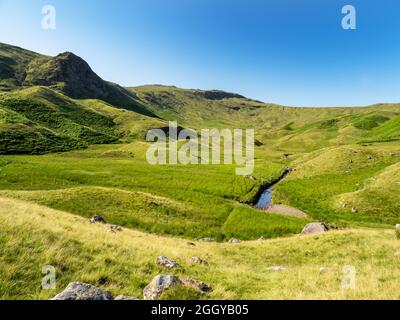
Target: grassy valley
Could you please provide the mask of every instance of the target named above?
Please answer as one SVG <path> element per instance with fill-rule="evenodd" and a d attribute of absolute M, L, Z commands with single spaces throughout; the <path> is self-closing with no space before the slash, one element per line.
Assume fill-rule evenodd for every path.
<path fill-rule="evenodd" d="M 49 57 L 0 43 L 0 274 L 0 299 L 48 299 L 72 281 L 84 281 L 118 294 L 132 295 L 141 298 L 143 289 L 156 275 L 167 272 L 155 263 L 156 256 L 164 255 L 176 260 L 182 265 L 171 273 L 202 280 L 212 285 L 212 292 L 204 296 L 186 289 L 167 292 L 163 299 L 277 299 L 400 298 L 396 292 L 400 242 L 395 238 L 394 225 L 400 222 L 400 104 L 386 104 L 349 108 L 307 108 L 282 106 L 253 100 L 237 94 L 216 90 L 196 90 L 156 85 L 126 88 L 104 81 L 93 72 L 85 61 L 70 53 Z M 180 126 L 197 130 L 204 128 L 254 128 L 256 136 L 255 171 L 251 176 L 236 176 L 234 165 L 150 165 L 146 159 L 146 151 L 150 144 L 144 140 L 148 129 L 166 128 L 170 120 L 177 120 Z M 258 210 L 253 207 L 263 189 L 279 180 L 288 167 L 291 173 L 276 184 L 273 193 L 273 204 L 288 206 L 303 211 L 308 217 L 300 218 Z M 58 283 L 57 292 L 40 290 L 40 268 L 44 265 L 56 266 Z M 356 290 L 344 291 L 340 286 L 344 265 L 357 266 L 359 284 Z M 321 235 L 298 236 L 304 226 L 312 221 L 321 221 L 337 228 Z M 110 233 L 103 224 L 89 224 L 89 217 L 100 215 L 109 223 L 123 227 L 122 232 Z M 194 255 L 206 260 L 210 265 L 191 265 L 186 261 Z M 274 266 L 284 266 L 284 270 L 276 272 L 269 270 Z M 237 244 L 227 243 L 233 237 L 243 241 Z M 203 242 L 201 238 L 214 238 L 215 242 Z"/>

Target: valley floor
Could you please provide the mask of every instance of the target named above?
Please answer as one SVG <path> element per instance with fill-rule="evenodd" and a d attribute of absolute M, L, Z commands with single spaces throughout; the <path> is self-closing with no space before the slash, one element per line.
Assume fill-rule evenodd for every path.
<path fill-rule="evenodd" d="M 107 232 L 104 225 L 92 225 L 86 219 L 61 211 L 55 210 L 28 202 L 0 197 L 0 242 L 1 246 L 0 265 L 0 299 L 47 299 L 59 292 L 71 281 L 87 282 L 109 291 L 114 295 L 125 294 L 142 298 L 142 290 L 155 276 L 167 272 L 156 265 L 156 256 L 163 255 L 174 259 L 182 265 L 172 273 L 204 281 L 212 286 L 213 290 L 208 296 L 193 296 L 177 292 L 167 298 L 244 299 L 399 299 L 400 271 L 400 243 L 395 237 L 393 230 L 354 229 L 343 231 L 332 231 L 322 235 L 294 237 L 271 240 L 250 241 L 237 244 L 194 242 L 195 246 L 189 246 L 187 240 L 155 235 L 127 229 L 115 234 Z M 41 290 L 41 267 L 51 265 L 57 269 L 57 290 Z M 355 289 L 346 289 L 341 286 L 347 274 L 345 266 L 354 266 L 356 271 Z M 192 266 L 186 261 L 195 255 L 208 261 L 210 266 Z M 287 269 L 280 271 L 269 271 L 271 266 L 281 266 Z"/>

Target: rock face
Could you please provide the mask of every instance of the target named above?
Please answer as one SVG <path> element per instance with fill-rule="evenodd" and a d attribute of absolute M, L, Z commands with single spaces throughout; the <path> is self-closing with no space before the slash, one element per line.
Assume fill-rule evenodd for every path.
<path fill-rule="evenodd" d="M 327 232 L 329 230 L 328 226 L 324 223 L 315 222 L 313 223 L 307 224 L 302 231 L 301 234 L 302 235 L 312 234 L 321 233 Z"/>
<path fill-rule="evenodd" d="M 111 300 L 114 298 L 110 294 L 95 287 L 89 284 L 78 282 L 74 282 L 69 284 L 65 290 L 61 293 L 57 295 L 50 300 Z"/>
<path fill-rule="evenodd" d="M 158 275 L 158 276 L 154 278 L 152 282 L 147 286 L 145 287 L 143 292 L 145 301 L 146 300 L 155 300 L 160 297 L 162 293 L 166 290 L 171 288 L 182 284 L 181 280 L 178 277 L 170 275 Z"/>
<path fill-rule="evenodd" d="M 94 216 L 90 219 L 91 224 L 92 223 L 100 223 L 105 224 L 107 223 L 105 219 L 99 215 L 96 215 Z"/>
<path fill-rule="evenodd" d="M 173 260 L 163 256 L 159 256 L 157 259 L 157 264 L 168 269 L 171 269 L 179 266 L 179 264 Z"/>

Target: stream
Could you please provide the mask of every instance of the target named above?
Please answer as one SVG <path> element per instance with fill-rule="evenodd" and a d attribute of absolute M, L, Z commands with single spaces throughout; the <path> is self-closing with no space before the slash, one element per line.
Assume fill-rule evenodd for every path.
<path fill-rule="evenodd" d="M 275 186 L 282 180 L 288 176 L 291 171 L 288 167 L 279 179 L 268 186 L 268 188 L 263 191 L 260 196 L 257 202 L 254 206 L 254 208 L 262 210 L 266 210 L 271 206 L 272 200 L 272 193 Z"/>

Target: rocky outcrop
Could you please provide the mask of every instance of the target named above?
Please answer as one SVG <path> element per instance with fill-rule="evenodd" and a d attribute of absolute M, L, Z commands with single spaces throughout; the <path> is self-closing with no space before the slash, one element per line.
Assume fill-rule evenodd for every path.
<path fill-rule="evenodd" d="M 172 275 L 158 275 L 158 276 L 154 278 L 150 284 L 145 287 L 143 292 L 145 301 L 146 300 L 154 300 L 158 299 L 165 290 L 169 289 L 182 284 L 181 280 L 177 277 Z"/>
<path fill-rule="evenodd" d="M 181 279 L 175 276 L 171 275 L 157 275 L 152 281 L 149 285 L 145 287 L 143 292 L 145 300 L 157 300 L 161 296 L 163 292 L 174 287 L 179 286 L 184 286 L 191 287 L 198 291 L 202 293 L 207 293 L 212 291 L 212 287 L 199 280 L 187 279 Z"/>
<path fill-rule="evenodd" d="M 315 222 L 313 223 L 307 224 L 302 231 L 301 234 L 302 235 L 312 234 L 328 232 L 329 228 L 326 223 Z"/>
<path fill-rule="evenodd" d="M 179 264 L 175 261 L 166 257 L 162 256 L 159 256 L 156 261 L 158 265 L 168 269 L 171 269 L 179 266 Z"/>
<path fill-rule="evenodd" d="M 97 215 L 93 216 L 90 220 L 91 223 L 98 223 L 105 224 L 107 223 L 105 219 L 101 216 L 100 215 Z"/>
<path fill-rule="evenodd" d="M 69 284 L 65 290 L 50 300 L 112 300 L 113 298 L 109 293 L 101 290 L 89 284 L 78 282 L 74 282 Z"/>

